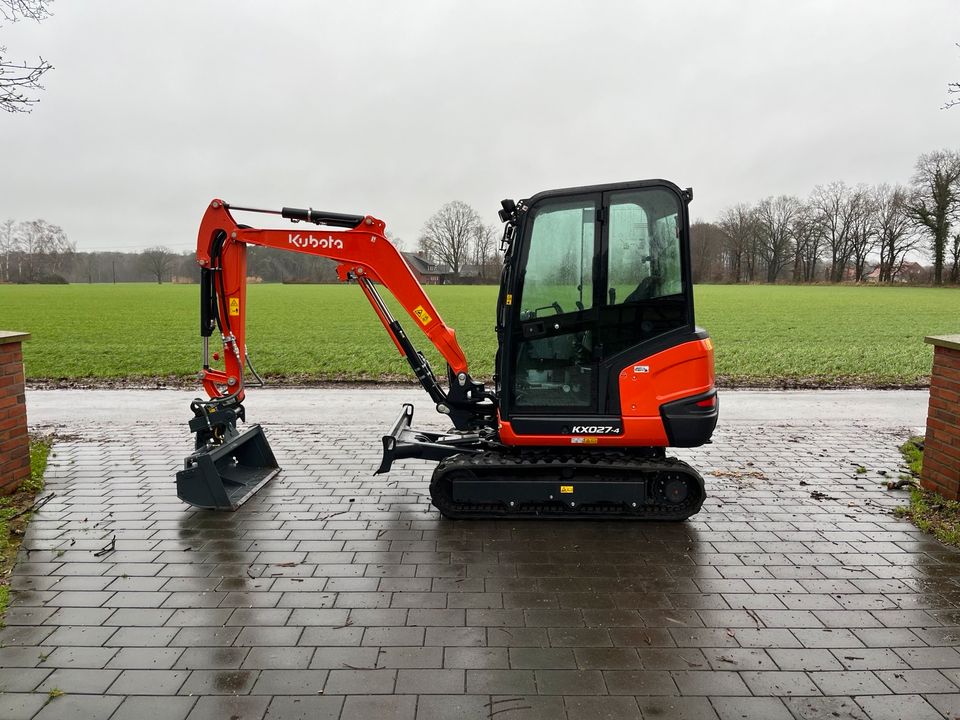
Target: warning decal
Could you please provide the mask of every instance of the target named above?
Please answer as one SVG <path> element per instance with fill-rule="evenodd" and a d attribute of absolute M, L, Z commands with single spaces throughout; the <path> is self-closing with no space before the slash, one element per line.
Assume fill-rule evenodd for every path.
<path fill-rule="evenodd" d="M 560 494 L 572 494 L 574 491 L 574 485 L 560 485 Z"/>
<path fill-rule="evenodd" d="M 427 326 L 433 319 L 421 304 L 414 309 L 413 313 L 423 326 Z"/>
<path fill-rule="evenodd" d="M 240 302 L 239 298 L 229 298 L 229 316 L 240 316 Z"/>

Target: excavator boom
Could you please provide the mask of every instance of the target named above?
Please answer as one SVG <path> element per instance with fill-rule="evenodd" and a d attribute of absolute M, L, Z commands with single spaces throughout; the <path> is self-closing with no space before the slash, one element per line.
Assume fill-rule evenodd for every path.
<path fill-rule="evenodd" d="M 298 222 L 309 222 L 350 227 L 297 230 L 258 229 L 240 225 L 233 219 L 230 206 L 218 198 L 209 203 L 198 233 L 197 258 L 203 276 L 208 275 L 213 282 L 207 297 L 213 312 L 201 313 L 206 332 L 212 332 L 214 321 L 219 318 L 225 344 L 225 367 L 223 371 L 211 370 L 205 361 L 203 384 L 212 398 L 236 394 L 243 391 L 243 357 L 246 352 L 246 249 L 249 244 L 329 258 L 338 262 L 337 273 L 341 281 L 357 281 L 401 353 L 407 353 L 390 328 L 391 317 L 370 284 L 375 282 L 386 286 L 455 372 L 468 373 L 466 358 L 456 338 L 454 330 L 447 325 L 424 291 L 399 251 L 385 236 L 385 222 L 370 216 L 357 216 L 289 208 L 273 212 L 243 208 L 248 211 L 276 213 Z"/>

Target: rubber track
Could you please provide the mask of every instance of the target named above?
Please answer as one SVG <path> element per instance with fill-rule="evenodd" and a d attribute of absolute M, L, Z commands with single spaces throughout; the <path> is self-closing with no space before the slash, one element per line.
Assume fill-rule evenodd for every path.
<path fill-rule="evenodd" d="M 647 520 L 660 521 L 676 521 L 685 520 L 699 511 L 705 498 L 703 479 L 697 471 L 686 463 L 675 458 L 648 458 L 640 455 L 606 451 L 560 454 L 551 450 L 539 451 L 507 452 L 493 450 L 474 455 L 457 455 L 440 462 L 434 472 L 430 487 L 433 504 L 446 517 L 454 519 L 528 518 Z M 456 473 L 467 472 L 477 479 L 488 478 L 523 482 L 525 474 L 542 480 L 544 469 L 553 470 L 563 474 L 562 483 L 577 483 L 584 474 L 594 479 L 608 470 L 610 481 L 620 480 L 629 472 L 631 484 L 642 478 L 648 481 L 648 488 L 663 472 L 680 473 L 687 476 L 698 490 L 680 503 L 646 504 L 635 509 L 619 504 L 586 504 L 573 508 L 561 503 L 525 504 L 518 508 L 509 508 L 501 503 L 472 504 L 456 503 L 452 497 L 450 477 Z"/>

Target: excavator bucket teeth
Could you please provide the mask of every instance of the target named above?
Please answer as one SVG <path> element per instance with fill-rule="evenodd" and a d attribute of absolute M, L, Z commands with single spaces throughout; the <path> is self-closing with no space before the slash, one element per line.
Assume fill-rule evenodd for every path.
<path fill-rule="evenodd" d="M 278 473 L 280 469 L 260 425 L 253 425 L 242 432 L 213 447 L 200 449 L 185 459 L 184 469 L 178 472 L 176 478 L 178 497 L 189 504 L 200 508 L 232 511 L 237 509 Z"/>

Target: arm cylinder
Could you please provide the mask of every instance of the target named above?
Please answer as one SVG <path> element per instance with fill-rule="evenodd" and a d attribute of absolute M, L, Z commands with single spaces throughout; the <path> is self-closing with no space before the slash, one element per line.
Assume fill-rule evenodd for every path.
<path fill-rule="evenodd" d="M 310 222 L 319 225 L 325 225 L 337 227 L 352 228 L 356 227 L 364 220 L 364 216 L 315 210 L 311 208 L 304 209 L 300 208 L 282 207 L 281 216 L 287 219 Z"/>

